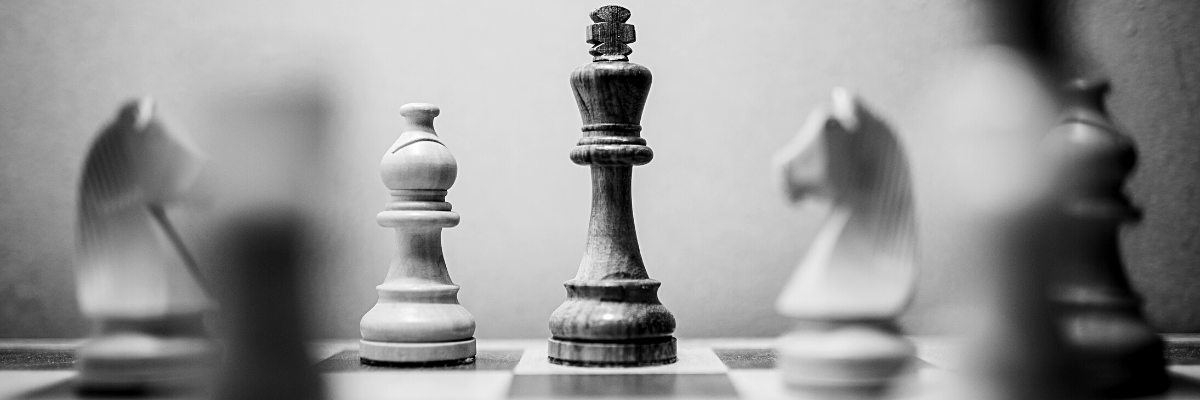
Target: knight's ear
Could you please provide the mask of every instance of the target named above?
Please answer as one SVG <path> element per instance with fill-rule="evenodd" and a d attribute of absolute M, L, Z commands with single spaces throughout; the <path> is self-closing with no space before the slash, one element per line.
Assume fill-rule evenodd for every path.
<path fill-rule="evenodd" d="M 773 155 L 773 164 L 777 169 L 790 162 L 801 154 L 805 152 L 807 148 L 816 144 L 830 129 L 831 124 L 835 124 L 829 110 L 826 106 L 822 105 L 814 109 L 809 115 L 801 128 L 791 140 Z"/>
<path fill-rule="evenodd" d="M 826 107 L 818 107 L 809 117 L 795 138 L 775 155 L 773 161 L 777 182 L 781 183 L 785 196 L 791 201 L 797 201 L 810 196 L 818 196 L 827 192 L 828 150 L 825 137 L 832 125 L 836 124 Z"/>
<path fill-rule="evenodd" d="M 118 126 L 131 132 L 142 132 L 147 130 L 156 117 L 156 104 L 154 99 L 149 96 L 128 101 L 122 106 L 118 113 L 118 117 L 114 126 Z"/>
<path fill-rule="evenodd" d="M 854 93 L 844 88 L 839 87 L 832 90 L 831 100 L 830 113 L 834 121 L 839 124 L 841 128 L 850 133 L 859 131 L 862 123 L 862 110 L 857 97 Z"/>

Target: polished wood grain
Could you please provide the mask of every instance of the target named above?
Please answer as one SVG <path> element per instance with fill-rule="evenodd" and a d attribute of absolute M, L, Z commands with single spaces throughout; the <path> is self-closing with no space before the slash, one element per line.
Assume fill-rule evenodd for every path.
<path fill-rule="evenodd" d="M 1116 128 L 1104 109 L 1104 97 L 1109 85 L 1104 81 L 1077 80 L 1070 83 L 1066 92 L 1066 107 L 1060 119 L 1060 124 L 1048 137 L 1048 145 L 1055 159 L 1062 220 L 1055 242 L 1055 270 L 1059 275 L 1053 290 L 1054 298 L 1064 308 L 1063 326 L 1067 341 L 1076 357 L 1085 381 L 1098 394 L 1108 397 L 1123 397 L 1160 393 L 1166 390 L 1167 381 L 1161 340 L 1142 318 L 1140 299 L 1132 290 L 1123 265 L 1120 251 L 1119 232 L 1122 225 L 1140 219 L 1140 213 L 1124 192 L 1125 181 L 1136 163 L 1136 151 L 1133 141 Z"/>
<path fill-rule="evenodd" d="M 675 319 L 657 297 L 659 282 L 649 278 L 638 244 L 632 208 L 632 167 L 650 162 L 654 154 L 640 135 L 640 122 L 652 79 L 649 68 L 626 61 L 632 50 L 626 45 L 635 39 L 633 26 L 626 24 L 631 12 L 619 6 L 604 6 L 591 13 L 594 24 L 589 28 L 587 39 L 593 46 L 594 61 L 575 69 L 570 80 L 583 123 L 583 137 L 569 155 L 575 164 L 591 166 L 592 204 L 586 250 L 575 278 L 565 283 L 568 298 L 550 317 L 549 358 L 556 363 L 591 366 L 633 366 L 675 362 L 677 349 L 673 335 Z"/>
<path fill-rule="evenodd" d="M 433 119 L 441 112 L 435 105 L 416 103 L 402 106 L 400 112 L 406 119 L 406 129 L 384 155 L 381 164 L 381 179 L 390 190 L 391 198 L 376 218 L 381 226 L 395 229 L 396 251 L 384 282 L 378 286 L 379 301 L 361 320 L 361 356 L 366 362 L 392 363 L 467 362 L 475 356 L 474 318 L 456 299 L 459 287 L 452 282 L 442 253 L 441 238 L 443 228 L 457 226 L 459 218 L 445 198 L 457 175 L 457 164 L 452 154 L 440 140 L 433 127 Z"/>

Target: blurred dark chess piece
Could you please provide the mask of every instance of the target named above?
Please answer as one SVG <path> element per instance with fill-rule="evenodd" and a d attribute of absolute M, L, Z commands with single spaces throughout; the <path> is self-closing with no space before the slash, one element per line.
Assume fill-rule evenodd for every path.
<path fill-rule="evenodd" d="M 93 337 L 77 351 L 78 389 L 83 392 L 175 391 L 206 381 L 216 354 L 201 318 L 211 307 L 193 259 L 167 218 L 165 207 L 184 199 L 200 168 L 200 156 L 185 139 L 168 131 L 159 120 L 151 98 L 124 104 L 117 117 L 95 140 L 84 163 L 79 191 L 77 245 L 77 284 L 79 301 L 83 314 L 94 321 Z"/>
<path fill-rule="evenodd" d="M 1007 46 L 987 46 L 977 51 L 941 84 L 948 90 L 933 97 L 938 124 L 930 124 L 946 139 L 956 139 L 953 187 L 943 193 L 954 197 L 957 251 L 965 253 L 970 275 L 958 283 L 968 295 L 955 300 L 967 307 L 954 328 L 966 339 L 954 352 L 953 373 L 926 388 L 931 393 L 920 398 L 954 400 L 1061 400 L 1081 398 L 1057 322 L 1057 310 L 1047 291 L 1052 282 L 1050 258 L 1059 250 L 1052 242 L 1057 195 L 1051 190 L 1040 153 L 1046 132 L 1053 128 L 1058 101 L 1043 84 L 1041 66 L 1023 51 Z"/>
<path fill-rule="evenodd" d="M 1122 224 L 1139 219 L 1141 215 L 1124 192 L 1124 184 L 1136 161 L 1136 150 L 1132 140 L 1118 131 L 1105 112 L 1104 98 L 1109 85 L 1104 81 L 1076 80 L 1069 85 L 1065 98 L 1065 108 L 1058 126 L 1048 136 L 1048 147 L 1056 161 L 1057 188 L 1060 192 L 1061 233 L 1054 236 L 1059 250 L 1054 260 L 1057 279 L 1052 291 L 1054 299 L 1063 309 L 1062 323 L 1066 340 L 1087 383 L 1096 394 L 1106 397 L 1127 397 L 1163 393 L 1168 386 L 1161 338 L 1142 320 L 1140 298 L 1133 292 L 1121 261 L 1119 231 Z"/>
<path fill-rule="evenodd" d="M 313 368 L 307 352 L 301 293 L 305 242 L 302 218 L 294 211 L 257 209 L 245 213 L 226 225 L 220 237 L 218 256 L 221 260 L 221 283 L 222 325 L 226 348 L 224 361 L 215 390 L 215 399 L 285 399 L 298 400 L 324 398 L 322 382 Z"/>
<path fill-rule="evenodd" d="M 988 286 L 975 293 L 979 307 L 971 323 L 978 333 L 969 337 L 959 356 L 961 361 L 954 378 L 941 382 L 927 398 L 941 400 L 975 399 L 980 400 L 1065 400 L 1089 398 L 1081 395 L 1069 356 L 1064 349 L 1062 336 L 1056 323 L 1056 308 L 1047 295 L 1051 268 L 1046 257 L 1057 252 L 1048 236 L 1054 233 L 1047 221 L 1052 220 L 1052 200 L 1047 196 L 1024 198 L 1015 195 L 1001 206 L 973 213 L 971 221 L 986 237 L 986 249 L 975 256 L 983 269 L 979 280 Z"/>
<path fill-rule="evenodd" d="M 441 111 L 434 104 L 414 103 L 401 106 L 400 113 L 406 120 L 404 131 L 382 158 L 381 176 L 391 195 L 391 199 L 377 216 L 378 225 L 394 229 L 397 249 L 384 282 L 377 287 L 379 301 L 361 319 L 360 359 L 363 363 L 407 365 L 458 364 L 473 362 L 476 352 L 475 319 L 459 302 L 457 296 L 459 288 L 451 279 L 442 251 L 442 229 L 458 225 L 460 218 L 445 199 L 458 174 L 456 160 L 434 130 L 433 120 Z"/>
<path fill-rule="evenodd" d="M 578 165 L 590 165 L 592 180 L 592 205 L 586 250 L 575 278 L 565 283 L 568 298 L 551 316 L 548 354 L 552 363 L 589 366 L 635 366 L 674 363 L 677 356 L 674 316 L 660 302 L 657 295 L 660 282 L 649 278 L 641 256 L 635 230 L 631 194 L 632 167 L 650 162 L 654 154 L 640 135 L 640 121 L 651 84 L 651 72 L 643 66 L 628 62 L 629 46 L 635 39 L 634 26 L 626 24 L 631 12 L 623 7 L 609 5 L 595 10 L 590 15 L 594 23 L 587 32 L 587 42 L 592 45 L 593 62 L 577 68 L 571 75 L 571 83 L 583 123 L 583 136 L 569 156 Z"/>

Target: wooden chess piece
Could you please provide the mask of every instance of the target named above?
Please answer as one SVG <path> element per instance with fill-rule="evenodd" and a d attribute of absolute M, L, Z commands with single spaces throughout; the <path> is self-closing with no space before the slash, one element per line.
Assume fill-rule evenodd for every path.
<path fill-rule="evenodd" d="M 167 131 L 157 117 L 153 101 L 149 98 L 124 104 L 117 117 L 95 140 L 86 158 L 80 182 L 77 241 L 77 283 L 82 313 L 96 323 L 92 338 L 77 351 L 78 389 L 84 392 L 140 391 L 172 390 L 191 386 L 205 380 L 216 354 L 201 318 L 211 307 L 192 258 L 167 219 L 164 207 L 182 199 L 200 169 L 200 156 L 186 140 Z"/>
<path fill-rule="evenodd" d="M 592 44 L 593 62 L 577 68 L 571 75 L 571 83 L 582 118 L 584 136 L 570 154 L 573 163 L 591 166 L 593 200 L 586 250 L 575 278 L 566 282 L 567 299 L 551 316 L 548 354 L 551 362 L 569 365 L 596 366 L 636 366 L 674 363 L 677 352 L 674 317 L 659 300 L 657 294 L 660 282 L 649 278 L 640 253 L 632 212 L 631 189 L 632 167 L 650 162 L 654 154 L 640 135 L 640 121 L 651 83 L 651 72 L 643 66 L 628 62 L 629 46 L 635 39 L 634 26 L 624 23 L 630 18 L 630 10 L 611 5 L 598 8 L 589 15 L 594 22 L 587 32 L 587 42 Z"/>
<path fill-rule="evenodd" d="M 793 141 L 776 155 L 775 163 L 790 201 L 822 199 L 833 206 L 811 247 L 777 301 L 778 312 L 799 321 L 795 329 L 778 340 L 779 364 L 786 384 L 799 390 L 878 392 L 889 385 L 915 357 L 915 346 L 899 335 L 893 319 L 908 305 L 914 289 L 916 274 L 916 235 L 909 169 L 901 143 L 889 127 L 846 90 L 834 89 L 831 106 L 816 109 Z"/>
<path fill-rule="evenodd" d="M 1068 87 L 1059 126 L 1049 134 L 1048 143 L 1058 162 L 1056 188 L 1060 190 L 1061 233 L 1054 236 L 1058 248 L 1055 269 L 1060 275 L 1052 289 L 1054 298 L 1064 309 L 1062 322 L 1067 343 L 1077 361 L 1084 380 L 1096 394 L 1106 397 L 1129 397 L 1163 393 L 1168 386 L 1161 337 L 1142 320 L 1139 297 L 1133 292 L 1121 261 L 1119 231 L 1121 224 L 1139 219 L 1140 213 L 1124 193 L 1124 184 L 1136 161 L 1136 151 L 1132 140 L 1119 132 L 1106 114 L 1103 99 L 1108 87 L 1105 81 L 1074 80 Z"/>
<path fill-rule="evenodd" d="M 406 118 L 405 130 L 385 154 L 381 163 L 381 176 L 391 195 L 391 199 L 377 217 L 379 225 L 396 229 L 397 250 L 384 283 L 378 286 L 379 301 L 361 320 L 360 357 L 365 364 L 451 364 L 472 362 L 476 353 L 475 322 L 472 316 L 457 300 L 458 286 L 451 281 L 442 252 L 441 233 L 443 228 L 457 226 L 459 218 L 445 198 L 457 175 L 456 160 L 434 131 L 433 120 L 441 111 L 432 104 L 415 103 L 402 106 L 399 113 Z"/>

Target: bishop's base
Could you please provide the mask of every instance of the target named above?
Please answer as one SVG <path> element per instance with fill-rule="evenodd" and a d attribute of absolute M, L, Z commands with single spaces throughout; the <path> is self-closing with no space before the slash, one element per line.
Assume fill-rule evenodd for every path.
<path fill-rule="evenodd" d="M 553 338 L 549 338 L 548 356 L 551 363 L 563 365 L 594 367 L 628 367 L 647 366 L 671 364 L 677 361 L 677 342 L 674 337 L 658 338 L 647 340 L 603 342 L 593 341 L 577 341 Z"/>
<path fill-rule="evenodd" d="M 1116 308 L 1090 307 L 1067 303 L 1081 309 L 1064 319 L 1065 340 L 1077 366 L 1077 372 L 1086 389 L 1103 398 L 1123 398 L 1149 396 L 1165 392 L 1170 384 L 1164 358 L 1164 345 L 1160 336 L 1140 319 L 1136 313 Z"/>
<path fill-rule="evenodd" d="M 1153 340 L 1125 343 L 1125 347 L 1110 342 L 1108 348 L 1085 347 L 1075 348 L 1076 353 L 1077 372 L 1088 390 L 1102 398 L 1125 398 L 1151 396 L 1165 392 L 1170 386 L 1165 364 L 1163 346 L 1157 335 L 1152 333 Z M 1131 335 L 1123 337 L 1112 335 L 1122 339 L 1128 339 Z"/>
<path fill-rule="evenodd" d="M 360 359 L 365 364 L 392 365 L 406 366 L 455 365 L 473 362 L 476 352 L 476 339 L 472 338 L 463 341 L 421 343 L 417 342 L 384 342 L 364 340 L 360 340 Z"/>

